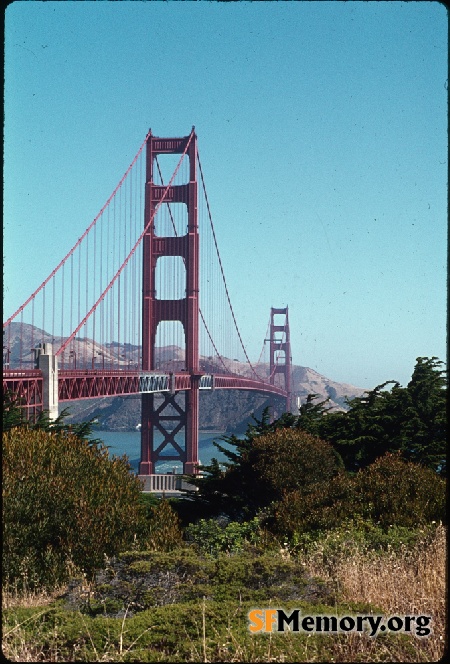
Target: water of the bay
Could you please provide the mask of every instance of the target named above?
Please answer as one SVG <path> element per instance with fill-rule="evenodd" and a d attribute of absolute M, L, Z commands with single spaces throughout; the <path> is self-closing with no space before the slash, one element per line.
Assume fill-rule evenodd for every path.
<path fill-rule="evenodd" d="M 139 431 L 116 432 L 106 431 L 99 431 L 93 433 L 92 437 L 101 439 L 109 449 L 110 456 L 119 456 L 126 455 L 133 469 L 137 472 L 140 459 L 140 438 L 141 436 Z M 202 465 L 209 465 L 213 456 L 220 462 L 227 460 L 222 453 L 213 444 L 214 440 L 227 447 L 221 439 L 223 432 L 199 432 L 199 459 Z M 176 461 L 158 462 L 157 472 L 162 473 L 173 472 L 175 468 L 177 474 L 182 473 L 182 464 Z M 157 445 L 163 441 L 161 433 L 155 433 L 155 444 Z M 184 443 L 176 438 L 180 445 L 184 448 Z"/>

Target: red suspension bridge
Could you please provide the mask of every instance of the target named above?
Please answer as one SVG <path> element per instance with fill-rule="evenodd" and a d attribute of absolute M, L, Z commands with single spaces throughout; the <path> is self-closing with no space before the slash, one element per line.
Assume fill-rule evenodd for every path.
<path fill-rule="evenodd" d="M 35 419 L 39 411 L 47 410 L 51 419 L 56 419 L 60 402 L 120 395 L 142 394 L 140 476 L 155 474 L 157 461 L 182 461 L 185 474 L 198 472 L 199 390 L 233 389 L 250 390 L 284 397 L 286 411 L 291 409 L 291 361 L 288 308 L 272 308 L 260 358 L 252 365 L 241 337 L 227 287 L 193 128 L 186 138 L 159 138 L 149 132 L 129 167 L 96 218 L 47 278 L 3 325 L 3 389 L 18 397 L 30 419 Z M 260 362 L 269 340 L 269 361 Z M 155 432 L 162 434 L 163 442 L 156 443 Z M 184 432 L 184 444 L 179 442 Z"/>

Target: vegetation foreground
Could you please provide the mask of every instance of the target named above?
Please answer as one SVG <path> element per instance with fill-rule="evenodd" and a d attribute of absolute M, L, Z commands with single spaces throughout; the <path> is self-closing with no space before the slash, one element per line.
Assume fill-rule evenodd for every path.
<path fill-rule="evenodd" d="M 3 654 L 12 661 L 258 662 L 371 661 L 425 662 L 441 660 L 446 650 L 445 381 L 437 358 L 419 358 L 407 388 L 381 386 L 350 403 L 349 413 L 331 413 L 311 395 L 298 416 L 286 415 L 272 423 L 267 416 L 249 427 L 243 441 L 229 436 L 220 447 L 229 461 L 221 466 L 214 460 L 201 479 L 190 478 L 200 488 L 194 497 L 171 501 L 142 494 L 125 458 L 110 458 L 102 442 L 89 440 L 89 426 L 67 427 L 62 416 L 55 424 L 42 417 L 34 426 L 23 421 L 17 403 L 5 401 L 3 428 Z M 372 636 L 359 632 L 325 634 L 303 631 L 252 633 L 249 628 L 249 611 L 256 609 L 299 610 L 302 616 L 431 616 L 431 633 L 422 636 L 392 630 Z"/>
<path fill-rule="evenodd" d="M 442 526 L 420 533 L 413 547 L 401 546 L 381 552 L 353 545 L 350 556 L 345 531 L 330 533 L 307 553 L 292 556 L 286 551 L 259 553 L 254 550 L 214 557 L 199 554 L 188 548 L 177 549 L 169 553 L 135 552 L 121 554 L 114 564 L 101 573 L 96 587 L 82 581 L 50 596 L 32 594 L 17 601 L 11 593 L 4 597 L 3 653 L 12 661 L 40 661 L 245 662 L 384 661 L 423 662 L 436 661 L 443 657 L 446 635 L 445 596 L 445 532 Z M 247 627 L 247 612 L 255 606 L 297 608 L 306 614 L 346 615 L 366 612 L 389 615 L 425 614 L 433 616 L 433 635 L 423 639 L 403 634 L 372 637 L 355 634 L 250 634 Z"/>

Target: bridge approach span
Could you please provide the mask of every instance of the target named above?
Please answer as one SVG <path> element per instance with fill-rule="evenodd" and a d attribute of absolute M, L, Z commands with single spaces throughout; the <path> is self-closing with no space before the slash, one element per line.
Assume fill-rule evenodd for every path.
<path fill-rule="evenodd" d="M 236 375 L 206 374 L 192 374 L 185 372 L 160 372 L 89 370 L 66 370 L 58 370 L 58 402 L 68 402 L 74 400 L 151 393 L 174 393 L 193 389 L 197 383 L 200 390 L 235 389 L 261 392 L 286 397 L 286 392 L 279 387 L 268 383 Z M 38 370 L 33 371 L 7 370 L 3 374 L 3 390 L 12 392 L 22 399 L 26 408 L 42 406 L 43 384 L 44 380 L 42 371 Z"/>

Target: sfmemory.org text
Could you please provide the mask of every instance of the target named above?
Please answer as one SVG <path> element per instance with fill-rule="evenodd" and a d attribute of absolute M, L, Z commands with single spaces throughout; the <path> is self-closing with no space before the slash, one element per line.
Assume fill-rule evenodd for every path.
<path fill-rule="evenodd" d="M 362 632 L 367 633 L 370 637 L 374 637 L 381 633 L 392 632 L 400 632 L 411 633 L 418 637 L 427 637 L 431 632 L 431 616 L 421 615 L 408 615 L 400 616 L 394 615 L 387 618 L 381 615 L 356 615 L 352 616 L 318 615 L 302 615 L 300 609 L 294 609 L 288 612 L 281 609 L 253 609 L 248 613 L 249 629 L 250 633 L 285 632 L 329 633 Z"/>

